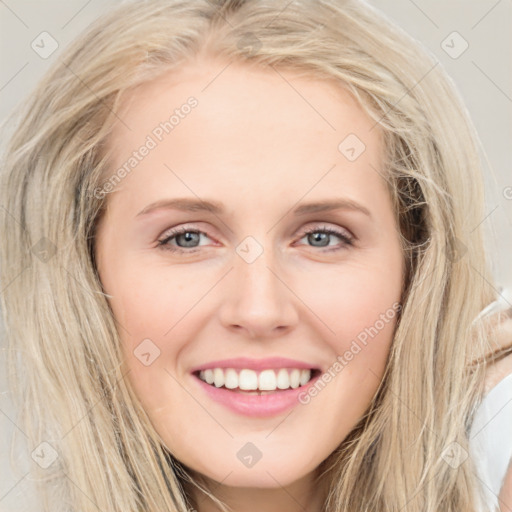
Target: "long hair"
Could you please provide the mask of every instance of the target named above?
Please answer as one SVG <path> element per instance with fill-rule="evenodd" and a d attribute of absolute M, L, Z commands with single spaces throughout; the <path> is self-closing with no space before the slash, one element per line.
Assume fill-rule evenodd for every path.
<path fill-rule="evenodd" d="M 468 440 L 472 417 L 482 395 L 485 364 L 469 364 L 491 346 L 492 331 L 485 317 L 474 321 L 480 311 L 496 298 L 482 235 L 484 201 L 478 138 L 455 88 L 436 59 L 380 13 L 358 0 L 146 0 L 123 3 L 96 21 L 63 52 L 10 122 L 15 126 L 4 150 L 0 189 L 2 210 L 0 251 L 2 303 L 7 338 L 11 387 L 20 410 L 18 419 L 34 447 L 45 441 L 58 453 L 54 463 L 38 472 L 46 511 L 185 511 L 193 505 L 190 488 L 209 490 L 168 452 L 122 373 L 119 329 L 98 276 L 95 259 L 95 230 L 109 196 L 95 193 L 112 173 L 106 146 L 122 99 L 134 88 L 173 70 L 201 53 L 276 70 L 288 68 L 321 80 L 333 80 L 351 93 L 385 137 L 384 171 L 395 212 L 407 269 L 403 284 L 402 307 L 382 383 L 363 418 L 320 469 L 330 485 L 324 508 L 325 512 L 475 511 L 481 495 L 474 465 L 470 457 L 454 470 L 442 454 L 455 446 L 462 454 L 469 451 Z"/>

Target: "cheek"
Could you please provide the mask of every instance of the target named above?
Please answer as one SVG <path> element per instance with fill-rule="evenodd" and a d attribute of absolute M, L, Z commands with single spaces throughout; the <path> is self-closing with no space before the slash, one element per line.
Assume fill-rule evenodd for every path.
<path fill-rule="evenodd" d="M 147 265 L 134 263 L 129 265 L 119 265 L 109 276 L 107 293 L 111 295 L 109 302 L 117 322 L 125 365 L 129 372 L 129 378 L 137 395 L 145 407 L 149 411 L 161 408 L 161 394 L 173 395 L 176 391 L 175 384 L 171 376 L 176 374 L 180 354 L 194 336 L 195 329 L 200 329 L 199 322 L 189 322 L 189 318 L 197 319 L 197 315 L 193 317 L 194 310 L 199 300 L 209 289 L 208 280 L 197 279 L 189 273 L 174 269 L 152 267 L 150 270 Z"/>
<path fill-rule="evenodd" d="M 130 339 L 134 343 L 141 342 L 140 337 L 155 336 L 155 342 L 160 346 L 164 341 L 204 294 L 207 290 L 204 280 L 198 279 L 196 274 L 182 271 L 178 268 L 172 269 L 134 262 L 120 266 L 115 272 L 114 278 L 110 280 L 111 285 L 108 292 L 111 296 L 109 301 L 116 318 L 129 334 Z"/>
<path fill-rule="evenodd" d="M 363 343 L 370 338 L 387 339 L 391 338 L 396 314 L 396 304 L 400 301 L 401 291 L 400 267 L 373 265 L 361 262 L 353 264 L 325 274 L 317 273 L 308 278 L 300 278 L 296 286 L 297 294 L 307 300 L 307 306 L 322 322 L 326 328 L 324 331 L 332 346 L 339 355 L 349 348 L 351 341 L 357 339 Z"/>
<path fill-rule="evenodd" d="M 305 396 L 304 400 L 319 403 L 324 399 L 316 400 L 316 392 L 325 396 L 329 395 L 338 406 L 333 408 L 333 419 L 331 426 L 336 437 L 340 425 L 347 427 L 347 417 L 355 420 L 363 414 L 379 386 L 386 364 L 400 307 L 401 289 L 400 259 L 389 261 L 386 265 L 379 263 L 355 263 L 324 276 L 315 276 L 315 290 L 323 290 L 323 293 L 309 293 L 307 306 L 319 317 L 326 328 L 322 327 L 323 339 L 329 347 L 330 359 L 325 362 L 328 369 L 321 378 L 316 391 L 312 391 L 313 396 Z M 305 297 L 306 288 L 301 291 Z"/>
<path fill-rule="evenodd" d="M 329 331 L 323 330 L 325 343 L 329 346 L 330 360 L 326 361 L 327 369 L 316 384 L 301 399 L 307 410 L 306 416 L 311 419 L 324 416 L 322 431 L 325 438 L 334 441 L 329 447 L 333 450 L 337 443 L 344 439 L 367 410 L 382 380 L 391 346 L 399 310 L 400 288 L 384 278 L 378 273 L 357 272 L 353 268 L 351 273 L 329 280 L 331 292 L 311 300 L 309 305 L 321 315 L 322 321 L 329 326 Z M 329 414 L 325 415 L 326 406 Z"/>

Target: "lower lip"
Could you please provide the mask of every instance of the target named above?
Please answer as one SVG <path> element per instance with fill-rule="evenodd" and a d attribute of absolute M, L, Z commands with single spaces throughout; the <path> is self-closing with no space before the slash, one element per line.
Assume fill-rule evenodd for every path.
<path fill-rule="evenodd" d="M 258 417 L 266 417 L 275 416 L 284 412 L 300 404 L 299 395 L 305 393 L 312 384 L 317 380 L 318 376 L 310 380 L 307 384 L 294 389 L 281 390 L 271 393 L 263 395 L 249 394 L 229 390 L 225 388 L 220 388 L 210 385 L 193 375 L 194 379 L 198 382 L 201 388 L 207 393 L 210 398 L 237 413 L 245 416 Z"/>

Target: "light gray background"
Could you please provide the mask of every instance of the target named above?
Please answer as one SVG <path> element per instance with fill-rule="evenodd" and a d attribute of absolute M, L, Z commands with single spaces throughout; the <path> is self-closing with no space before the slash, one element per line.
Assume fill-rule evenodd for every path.
<path fill-rule="evenodd" d="M 499 291 L 512 289 L 512 179 L 510 146 L 512 141 L 512 0 L 368 0 L 427 47 L 438 59 L 454 80 L 472 117 L 491 165 L 485 172 L 487 205 L 485 215 L 481 220 L 488 234 L 488 248 L 493 257 L 493 268 Z M 45 0 L 0 0 L 0 123 L 14 107 L 25 99 L 49 65 L 59 58 L 63 48 L 93 20 L 119 1 L 107 0 Z M 37 512 L 37 507 L 30 497 L 30 461 L 27 457 L 27 471 L 19 476 L 13 475 L 7 464 L 9 443 L 14 428 L 14 416 L 6 388 L 2 365 L 0 377 L 0 510 L 7 512 L 27 510 Z M 43 31 L 49 32 L 60 46 L 48 59 L 43 59 L 30 47 Z M 469 45 L 467 50 L 455 60 L 446 53 L 442 45 L 455 30 Z M 464 42 L 454 39 L 455 51 Z"/>

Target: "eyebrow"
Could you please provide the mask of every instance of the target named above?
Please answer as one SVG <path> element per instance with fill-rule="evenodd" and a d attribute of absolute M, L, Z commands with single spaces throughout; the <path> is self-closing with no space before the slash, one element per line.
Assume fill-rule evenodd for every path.
<path fill-rule="evenodd" d="M 217 215 L 223 215 L 224 209 L 222 203 L 212 200 L 204 200 L 188 198 L 177 198 L 175 199 L 164 199 L 151 203 L 138 213 L 136 217 L 147 215 L 157 209 L 173 209 L 190 212 L 205 211 Z M 292 213 L 297 216 L 313 213 L 324 212 L 341 209 L 358 211 L 371 218 L 372 218 L 371 212 L 364 206 L 348 198 L 327 200 L 315 202 L 304 203 L 295 208 Z"/>

